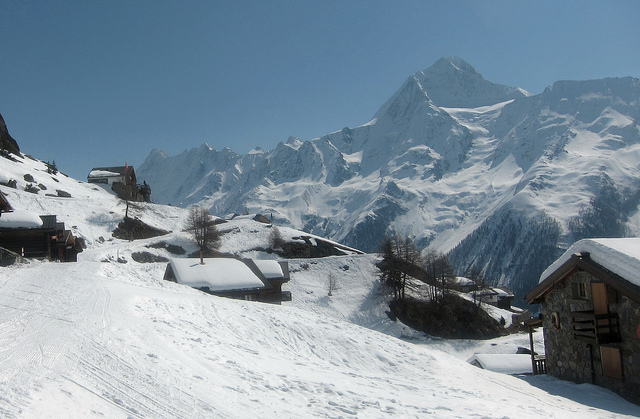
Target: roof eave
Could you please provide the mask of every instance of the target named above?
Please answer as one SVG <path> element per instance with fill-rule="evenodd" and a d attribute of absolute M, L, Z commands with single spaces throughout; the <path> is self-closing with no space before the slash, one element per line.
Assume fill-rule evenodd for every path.
<path fill-rule="evenodd" d="M 542 302 L 543 297 L 551 291 L 554 285 L 579 270 L 587 272 L 605 283 L 609 285 L 636 302 L 640 303 L 640 288 L 625 279 L 603 267 L 591 259 L 588 253 L 580 254 L 572 254 L 568 260 L 530 291 L 525 297 L 528 304 L 537 304 Z"/>

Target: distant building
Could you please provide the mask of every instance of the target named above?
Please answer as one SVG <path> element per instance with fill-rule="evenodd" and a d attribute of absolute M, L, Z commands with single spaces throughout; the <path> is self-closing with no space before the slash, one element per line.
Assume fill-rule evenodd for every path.
<path fill-rule="evenodd" d="M 547 373 L 556 377 L 580 383 L 587 382 L 605 387 L 640 405 L 640 238 L 622 239 L 588 239 L 577 242 L 543 273 L 539 284 L 525 296 L 529 304 L 541 304 L 542 323 L 544 334 Z"/>
<path fill-rule="evenodd" d="M 464 277 L 456 277 L 454 281 L 449 285 L 451 289 L 463 293 L 468 293 L 474 291 L 478 289 L 477 284 L 472 280 L 468 278 Z"/>
<path fill-rule="evenodd" d="M 506 287 L 489 287 L 477 291 L 476 296 L 482 302 L 496 306 L 496 307 L 508 310 L 511 309 L 511 303 L 514 298 L 514 294 Z"/>
<path fill-rule="evenodd" d="M 102 167 L 93 168 L 87 177 L 87 182 L 99 185 L 109 191 L 114 193 L 121 199 L 132 201 L 141 201 L 150 202 L 151 187 L 145 182 L 141 185 L 137 184 L 135 172 L 133 166 L 125 165 L 126 166 Z"/>
<path fill-rule="evenodd" d="M 164 279 L 186 285 L 215 295 L 245 300 L 275 303 L 291 300 L 291 293 L 287 291 L 282 291 L 282 285 L 290 280 L 288 262 L 284 261 L 243 259 L 225 258 L 173 258 L 169 262 L 165 271 Z"/>

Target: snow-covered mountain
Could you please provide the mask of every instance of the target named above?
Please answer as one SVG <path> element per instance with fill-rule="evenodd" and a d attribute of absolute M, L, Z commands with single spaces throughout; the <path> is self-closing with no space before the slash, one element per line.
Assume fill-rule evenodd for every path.
<path fill-rule="evenodd" d="M 378 290 L 374 255 L 355 254 L 315 259 L 290 260 L 291 281 L 284 286 L 293 293 L 293 300 L 279 306 L 217 297 L 162 279 L 166 263 L 136 261 L 133 255 L 142 251 L 165 257 L 175 256 L 161 242 L 183 247 L 188 254 L 196 248 L 183 228 L 188 211 L 178 207 L 143 203 L 129 208 L 129 215 L 172 233 L 160 237 L 131 241 L 111 237 L 111 233 L 125 214 L 125 203 L 95 185 L 77 181 L 59 173 L 50 173 L 44 163 L 20 154 L 10 159 L 0 157 L 0 188 L 16 211 L 30 211 L 40 215 L 54 214 L 88 244 L 75 263 L 37 261 L 0 268 L 0 416 L 6 418 L 141 418 L 424 417 L 468 417 L 631 418 L 640 416 L 640 408 L 597 386 L 565 382 L 546 376 L 514 377 L 480 369 L 464 362 L 473 353 L 512 353 L 520 346 L 528 346 L 528 334 L 518 334 L 487 341 L 430 339 L 388 319 L 384 297 Z M 219 225 L 222 235 L 221 251 L 258 259 L 275 257 L 256 248 L 267 246 L 269 227 L 246 218 Z M 340 287 L 327 296 L 327 276 L 335 272 Z M 301 232 L 281 226 L 282 237 L 289 239 Z M 542 334 L 536 333 L 536 347 L 540 349 Z"/>
<path fill-rule="evenodd" d="M 506 284 L 520 292 L 531 287 L 543 269 L 575 238 L 587 235 L 635 234 L 639 231 L 638 194 L 640 80 L 629 77 L 587 81 L 559 81 L 536 96 L 519 89 L 488 82 L 468 64 L 459 58 L 443 58 L 426 70 L 414 73 L 365 125 L 341 130 L 306 142 L 291 138 L 270 151 L 258 149 L 242 156 L 228 149 L 217 151 L 206 144 L 173 157 L 154 149 L 138 171 L 138 176 L 152 185 L 154 201 L 184 206 L 198 202 L 220 215 L 243 211 L 272 213 L 277 222 L 333 239 L 366 251 L 375 251 L 383 235 L 393 232 L 412 237 L 421 249 L 430 246 L 445 253 L 451 251 L 451 259 L 461 272 L 472 266 L 483 269 L 490 282 Z M 598 203 L 613 202 L 609 209 Z"/>

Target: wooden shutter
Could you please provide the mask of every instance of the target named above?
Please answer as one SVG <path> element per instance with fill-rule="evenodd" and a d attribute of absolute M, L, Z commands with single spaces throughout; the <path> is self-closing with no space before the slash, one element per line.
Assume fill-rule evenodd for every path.
<path fill-rule="evenodd" d="M 621 380 L 623 379 L 622 361 L 621 356 L 620 349 L 611 347 L 601 346 L 601 354 L 603 375 L 613 378 Z"/>
<path fill-rule="evenodd" d="M 592 293 L 592 297 L 594 312 L 594 314 L 607 314 L 608 312 L 607 291 L 606 284 L 602 283 L 591 283 Z"/>

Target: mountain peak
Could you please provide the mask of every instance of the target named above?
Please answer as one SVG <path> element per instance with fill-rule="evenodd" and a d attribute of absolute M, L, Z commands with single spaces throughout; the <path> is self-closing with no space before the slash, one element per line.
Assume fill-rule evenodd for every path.
<path fill-rule="evenodd" d="M 455 72 L 459 72 L 466 73 L 479 76 L 481 79 L 482 77 L 472 66 L 462 59 L 458 57 L 453 56 L 451 57 L 444 57 L 435 62 L 427 71 L 434 74 L 438 74 Z"/>
<path fill-rule="evenodd" d="M 443 57 L 426 70 L 419 71 L 414 74 L 433 103 L 440 107 L 472 108 L 491 105 L 513 99 L 529 96 L 528 92 L 518 88 L 495 84 L 484 79 L 472 66 L 462 59 L 457 57 Z"/>

